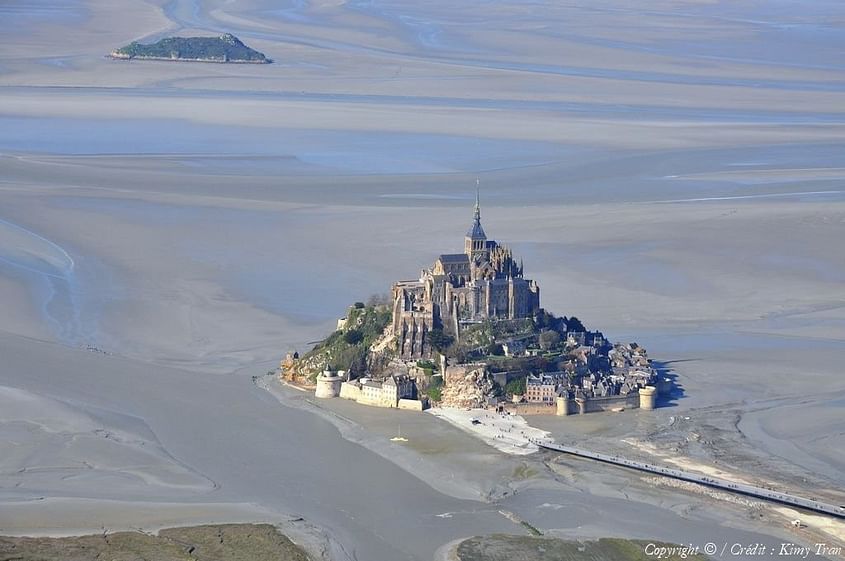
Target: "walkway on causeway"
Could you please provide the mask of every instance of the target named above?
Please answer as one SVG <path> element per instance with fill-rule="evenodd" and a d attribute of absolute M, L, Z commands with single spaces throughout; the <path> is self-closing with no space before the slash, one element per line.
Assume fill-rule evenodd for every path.
<path fill-rule="evenodd" d="M 532 443 L 543 449 L 551 450 L 606 463 L 704 485 L 735 493 L 788 505 L 840 518 L 845 518 L 845 508 L 815 500 L 784 493 L 761 487 L 738 483 L 727 480 L 661 466 L 630 460 L 617 455 L 607 455 L 560 444 L 547 440 L 530 439 Z"/>

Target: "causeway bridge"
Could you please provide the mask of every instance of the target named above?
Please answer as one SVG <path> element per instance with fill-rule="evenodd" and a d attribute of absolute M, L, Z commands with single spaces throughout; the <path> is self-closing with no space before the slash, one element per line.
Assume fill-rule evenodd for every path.
<path fill-rule="evenodd" d="M 617 455 L 609 455 L 585 450 L 560 444 L 553 441 L 530 438 L 530 442 L 541 448 L 631 469 L 695 483 L 739 494 L 766 500 L 845 519 L 845 505 L 838 506 L 819 501 L 814 498 L 806 498 L 776 491 L 771 489 L 744 484 L 709 476 L 627 459 Z"/>

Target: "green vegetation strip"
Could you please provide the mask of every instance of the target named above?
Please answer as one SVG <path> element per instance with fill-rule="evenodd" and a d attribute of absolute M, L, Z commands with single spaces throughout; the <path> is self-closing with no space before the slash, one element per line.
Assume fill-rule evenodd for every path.
<path fill-rule="evenodd" d="M 382 334 L 391 319 L 391 310 L 385 306 L 366 306 L 362 303 L 357 303 L 349 309 L 346 326 L 343 330 L 336 331 L 323 341 L 319 343 L 309 352 L 302 357 L 303 362 L 313 362 L 321 367 L 325 366 L 332 370 L 349 370 L 356 376 L 364 376 L 371 370 L 375 370 L 375 365 L 368 365 L 367 360 L 368 349 Z M 318 372 L 314 372 L 311 379 L 315 379 Z"/>
<path fill-rule="evenodd" d="M 271 525 L 231 524 L 165 529 L 154 535 L 138 532 L 120 532 L 108 534 L 58 538 L 0 537 L 0 561 L 22 560 L 33 561 L 90 561 L 96 559 L 112 561 L 133 561 L 137 560 L 160 561 L 309 561 L 308 555 Z"/>
<path fill-rule="evenodd" d="M 646 554 L 647 547 L 666 547 L 666 554 L 660 558 L 666 561 L 707 561 L 707 557 L 700 554 L 684 553 L 679 546 L 657 542 L 608 538 L 581 542 L 542 537 L 493 535 L 469 538 L 458 545 L 457 552 L 460 561 L 643 561 L 655 559 L 655 555 Z M 676 548 L 674 554 L 667 548 Z"/>
<path fill-rule="evenodd" d="M 541 531 L 529 523 L 525 521 L 520 522 L 532 535 L 537 536 L 541 536 L 543 535 Z"/>

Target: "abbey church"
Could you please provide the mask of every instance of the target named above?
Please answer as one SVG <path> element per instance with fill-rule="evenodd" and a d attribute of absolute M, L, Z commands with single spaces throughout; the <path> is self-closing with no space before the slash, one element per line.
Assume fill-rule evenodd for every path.
<path fill-rule="evenodd" d="M 392 328 L 397 340 L 400 357 L 406 359 L 430 357 L 432 351 L 427 335 L 434 329 L 441 329 L 458 337 L 463 326 L 491 319 L 512 319 L 532 317 L 539 308 L 539 287 L 536 282 L 524 278 L 523 264 L 514 260 L 511 250 L 493 240 L 488 240 L 481 224 L 479 197 L 477 192 L 473 222 L 465 237 L 463 253 L 440 255 L 430 269 L 423 269 L 419 280 L 395 282 L 392 289 L 393 307 Z"/>

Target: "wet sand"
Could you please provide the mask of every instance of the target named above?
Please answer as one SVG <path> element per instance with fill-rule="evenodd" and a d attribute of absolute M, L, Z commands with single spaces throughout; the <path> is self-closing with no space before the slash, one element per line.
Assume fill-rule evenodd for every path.
<path fill-rule="evenodd" d="M 511 459 L 430 415 L 412 419 L 337 402 L 314 407 L 254 385 L 290 349 L 305 350 L 330 329 L 349 303 L 386 290 L 394 279 L 412 277 L 440 251 L 460 250 L 479 176 L 487 234 L 512 246 L 541 287 L 545 308 L 576 317 L 614 339 L 636 340 L 676 376 L 680 391 L 655 415 L 537 421 L 541 428 L 571 439 L 644 437 L 686 414 L 701 425 L 715 418 L 751 461 L 841 490 L 842 343 L 845 339 L 843 166 L 845 86 L 839 4 L 821 1 L 810 6 L 649 2 L 636 11 L 612 2 L 536 7 L 517 4 L 310 3 L 280 6 L 274 2 L 44 2 L 0 6 L 6 43 L 0 53 L 0 373 L 3 445 L 0 533 L 85 531 L 49 514 L 61 511 L 99 525 L 158 527 L 184 523 L 289 520 L 299 515 L 331 533 L 339 548 L 367 560 L 429 559 L 441 544 L 476 533 L 522 531 L 497 510 L 507 510 L 552 533 L 573 537 L 616 535 L 673 541 L 797 539 L 777 522 L 749 520 L 743 508 L 664 488 L 595 466 L 573 463 L 566 477 L 549 473 L 547 456 Z M 177 32 L 232 32 L 277 62 L 264 67 L 111 61 L 103 57 L 118 45 Z M 410 441 L 406 449 L 388 443 L 400 422 Z M 698 426 L 662 435 L 669 448 Z"/>

